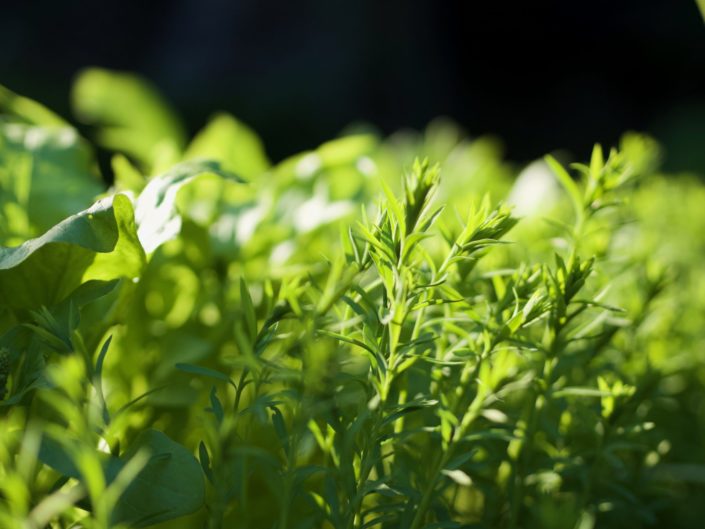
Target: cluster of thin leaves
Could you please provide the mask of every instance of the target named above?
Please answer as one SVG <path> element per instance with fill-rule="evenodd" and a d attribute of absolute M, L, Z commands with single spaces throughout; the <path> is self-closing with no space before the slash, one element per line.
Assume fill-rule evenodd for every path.
<path fill-rule="evenodd" d="M 0 526 L 31 529 L 166 527 L 211 529 L 249 527 L 362 529 L 647 527 L 665 523 L 687 528 L 703 510 L 683 500 L 702 494 L 705 456 L 689 454 L 705 436 L 701 375 L 702 301 L 685 301 L 676 279 L 695 294 L 705 288 L 693 265 L 705 252 L 689 235 L 705 223 L 697 201 L 705 195 L 699 183 L 684 181 L 675 191 L 650 175 L 658 147 L 652 140 L 632 134 L 606 156 L 598 145 L 588 165 L 575 164 L 573 175 L 550 156 L 541 167 L 558 194 L 541 196 L 544 217 L 515 218 L 508 203 L 493 203 L 487 191 L 512 198 L 510 171 L 486 139 L 468 143 L 449 124 L 435 123 L 423 138 L 377 138 L 373 133 L 352 134 L 272 166 L 254 132 L 231 116 L 219 114 L 188 144 L 178 119 L 151 86 L 129 75 L 91 69 L 76 81 L 76 114 L 95 126 L 99 145 L 113 151 L 114 185 L 91 205 L 101 190 L 90 145 L 63 120 L 39 104 L 2 88 L 0 99 L 0 347 Z M 658 206 L 677 198 L 685 209 L 663 216 Z M 443 169 L 426 161 L 409 162 L 419 152 L 443 161 Z"/>

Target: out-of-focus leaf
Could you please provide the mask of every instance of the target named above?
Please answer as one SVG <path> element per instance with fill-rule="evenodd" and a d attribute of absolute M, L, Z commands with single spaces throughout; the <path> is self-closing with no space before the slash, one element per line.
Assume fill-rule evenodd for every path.
<path fill-rule="evenodd" d="M 105 281 L 121 277 L 137 277 L 144 263 L 144 253 L 137 240 L 132 204 L 125 195 L 116 195 L 99 201 L 90 208 L 75 215 L 58 224 L 40 237 L 32 239 L 17 247 L 7 248 L 0 247 L 0 307 L 21 308 L 33 308 L 56 305 L 83 282 L 96 279 Z"/>
<path fill-rule="evenodd" d="M 218 160 L 224 169 L 231 171 L 247 179 L 251 179 L 267 170 L 270 164 L 261 141 L 254 131 L 246 125 L 229 114 L 222 113 L 215 116 L 207 125 L 193 140 L 186 151 L 185 159 L 204 158 Z"/>
<path fill-rule="evenodd" d="M 120 497 L 112 512 L 112 523 L 123 523 L 133 527 L 144 527 L 183 516 L 195 512 L 204 504 L 205 488 L 200 464 L 187 449 L 161 432 L 152 429 L 142 432 L 124 455 L 119 458 L 98 452 L 106 483 L 111 484 L 125 466 L 136 454 L 146 452 L 149 458 L 146 464 Z M 60 442 L 46 435 L 42 441 L 38 456 L 41 461 L 63 475 L 80 480 L 84 477 L 72 455 L 75 451 L 71 445 L 74 441 Z"/>
<path fill-rule="evenodd" d="M 377 145 L 377 140 L 374 135 L 368 134 L 356 134 L 339 138 L 325 143 L 318 147 L 316 152 L 321 158 L 323 166 L 331 166 L 355 162 L 359 157 L 369 153 Z"/>
<path fill-rule="evenodd" d="M 201 366 L 185 363 L 177 363 L 174 367 L 184 372 L 206 377 L 212 378 L 226 382 L 230 384 L 237 389 L 236 385 L 232 379 L 224 373 L 216 370 Z"/>
<path fill-rule="evenodd" d="M 558 179 L 570 198 L 576 215 L 576 219 L 580 220 L 584 215 L 583 207 L 584 208 L 582 195 L 578 186 L 565 169 L 556 159 L 549 155 L 546 155 L 544 159 Z"/>
<path fill-rule="evenodd" d="M 0 123 L 0 221 L 4 215 L 8 217 L 0 228 L 0 239 L 6 239 L 11 236 L 30 236 L 45 231 L 63 219 L 88 207 L 103 188 L 93 169 L 94 162 L 89 148 L 80 138 L 74 129 L 67 127 L 40 127 L 17 123 Z M 25 226 L 17 226 L 17 214 L 3 212 L 11 201 L 27 217 Z"/>
<path fill-rule="evenodd" d="M 0 113 L 4 114 L 8 114 L 30 124 L 38 125 L 63 127 L 68 125 L 66 121 L 58 115 L 43 105 L 31 99 L 15 93 L 4 86 L 0 85 Z"/>
<path fill-rule="evenodd" d="M 657 466 L 650 470 L 650 477 L 655 480 L 670 482 L 693 483 L 691 484 L 705 485 L 705 465 L 686 463 L 665 463 Z"/>
<path fill-rule="evenodd" d="M 172 162 L 178 159 L 181 150 L 185 144 L 185 135 L 182 124 L 154 86 L 138 76 L 96 68 L 90 68 L 80 73 L 74 85 L 72 97 L 75 111 L 81 120 L 99 127 L 99 141 L 107 148 L 123 152 L 133 157 L 148 168 L 153 168 L 157 162 Z"/>
<path fill-rule="evenodd" d="M 177 443 L 161 432 L 154 430 L 146 430 L 138 436 L 134 443 L 123 459 L 128 460 L 140 451 L 147 450 L 151 458 L 146 465 L 121 496 L 112 514 L 114 523 L 125 523 L 134 527 L 143 527 L 180 517 L 195 512 L 203 506 L 205 495 L 205 488 L 201 466 L 195 457 L 183 446 Z"/>
<path fill-rule="evenodd" d="M 146 184 L 146 178 L 132 164 L 126 157 L 120 154 L 116 154 L 111 161 L 111 166 L 114 176 L 114 188 L 118 191 L 125 191 L 140 192 Z"/>
<path fill-rule="evenodd" d="M 610 393 L 595 388 L 585 387 L 569 387 L 560 389 L 554 392 L 553 396 L 557 398 L 564 397 L 582 397 L 595 398 L 609 396 Z"/>
<path fill-rule="evenodd" d="M 41 462 L 50 467 L 62 475 L 76 479 L 80 479 L 80 473 L 75 463 L 70 456 L 65 445 L 49 436 L 43 436 L 41 443 L 38 458 Z"/>
<path fill-rule="evenodd" d="M 370 134 L 357 134 L 346 136 L 329 141 L 321 145 L 316 150 L 298 154 L 284 160 L 275 167 L 275 172 L 285 177 L 293 176 L 299 179 L 306 180 L 313 177 L 319 170 L 347 164 L 353 164 L 363 156 L 370 153 L 378 144 L 377 138 Z"/>

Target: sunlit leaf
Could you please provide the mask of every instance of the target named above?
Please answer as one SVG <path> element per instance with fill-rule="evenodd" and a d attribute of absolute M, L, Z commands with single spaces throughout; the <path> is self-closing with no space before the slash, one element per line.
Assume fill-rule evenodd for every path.
<path fill-rule="evenodd" d="M 84 281 L 93 280 L 109 280 L 121 277 L 137 277 L 144 263 L 144 253 L 137 241 L 131 201 L 123 195 L 116 195 L 99 201 L 90 208 L 71 217 L 60 223 L 40 237 L 11 248 L 0 248 L 0 305 L 15 308 L 29 308 L 57 304 Z"/>

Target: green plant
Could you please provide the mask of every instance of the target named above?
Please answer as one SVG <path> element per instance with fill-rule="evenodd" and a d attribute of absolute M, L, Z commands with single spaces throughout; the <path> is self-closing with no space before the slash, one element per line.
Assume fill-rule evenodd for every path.
<path fill-rule="evenodd" d="M 657 176 L 658 144 L 632 133 L 606 155 L 597 145 L 588 164 L 567 168 L 549 156 L 541 170 L 555 187 L 554 200 L 544 199 L 542 215 L 513 216 L 513 171 L 489 140 L 468 141 L 450 123 L 434 122 L 424 136 L 382 138 L 366 133 L 345 136 L 272 166 L 256 134 L 233 117 L 220 113 L 189 144 L 171 110 L 151 87 L 126 74 L 91 69 L 78 79 L 74 98 L 78 116 L 94 126 L 101 145 L 114 151 L 112 186 L 102 190 L 90 144 L 52 112 L 3 88 L 0 98 L 0 342 L 0 526 L 38 528 L 194 527 L 363 528 L 542 527 L 692 527 L 703 509 L 688 499 L 702 496 L 705 457 L 697 450 L 705 432 L 702 350 L 705 284 L 697 267 L 705 251 L 696 234 L 705 228 L 700 181 Z"/>

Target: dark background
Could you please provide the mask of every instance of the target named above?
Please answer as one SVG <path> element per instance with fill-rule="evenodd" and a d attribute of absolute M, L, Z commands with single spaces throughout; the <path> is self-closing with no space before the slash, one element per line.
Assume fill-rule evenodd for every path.
<path fill-rule="evenodd" d="M 595 141 L 613 144 L 624 130 L 648 131 L 666 144 L 669 169 L 705 171 L 705 27 L 694 0 L 561 0 L 528 2 L 419 0 L 415 1 L 359 0 L 355 1 L 313 0 L 278 2 L 263 0 L 163 0 L 82 2 L 46 1 L 3 3 L 0 18 L 0 82 L 69 116 L 70 81 L 80 68 L 93 65 L 139 72 L 152 80 L 181 112 L 190 131 L 198 130 L 215 110 L 226 109 L 256 128 L 274 161 L 332 138 L 351 122 L 366 121 L 389 133 L 403 127 L 423 128 L 431 118 L 445 114 L 459 122 L 472 135 L 491 133 L 503 139 L 510 159 L 524 162 L 561 147 L 584 159 Z"/>

